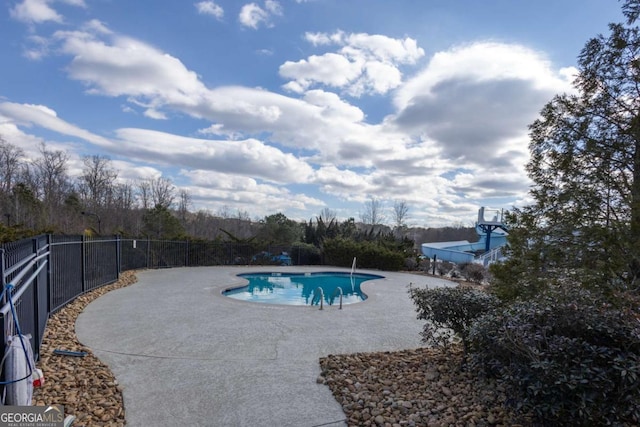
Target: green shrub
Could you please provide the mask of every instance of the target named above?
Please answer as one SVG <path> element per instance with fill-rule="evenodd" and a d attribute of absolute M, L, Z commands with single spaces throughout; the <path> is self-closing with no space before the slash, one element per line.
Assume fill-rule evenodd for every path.
<path fill-rule="evenodd" d="M 324 258 L 324 264 L 346 267 L 351 267 L 354 257 L 357 257 L 359 250 L 359 245 L 352 239 L 334 238 L 332 239 L 325 239 L 322 246 L 322 250 Z"/>
<path fill-rule="evenodd" d="M 314 245 L 305 243 L 298 242 L 293 244 L 290 250 L 290 254 L 292 261 L 294 265 L 316 265 L 321 264 L 321 256 L 320 249 Z"/>
<path fill-rule="evenodd" d="M 566 286 L 562 288 L 552 288 L 534 299 L 514 304 L 502 312 L 495 311 L 478 319 L 471 329 L 469 337 L 474 361 L 488 373 L 502 378 L 509 387 L 515 409 L 532 414 L 536 421 L 544 425 L 618 425 L 623 424 L 638 425 L 640 420 L 640 324 L 632 316 L 609 305 L 601 298 L 578 286 Z"/>
<path fill-rule="evenodd" d="M 531 299 L 548 288 L 550 284 L 550 279 L 544 270 L 542 260 L 534 253 L 529 259 L 521 255 L 512 255 L 505 261 L 490 264 L 489 271 L 493 277 L 489 286 L 489 291 L 498 297 L 501 301 L 508 302 L 513 302 L 519 299 Z"/>
<path fill-rule="evenodd" d="M 403 252 L 398 251 L 394 251 L 376 243 L 368 241 L 358 242 L 352 240 L 339 238 L 326 239 L 323 244 L 323 252 L 325 259 L 325 264 L 346 267 L 351 267 L 354 257 L 357 257 L 357 266 L 360 268 L 371 268 L 389 271 L 397 271 L 403 269 L 406 256 Z"/>
<path fill-rule="evenodd" d="M 422 288 L 409 288 L 410 296 L 416 306 L 417 318 L 426 321 L 421 334 L 424 344 L 446 347 L 451 343 L 454 338 L 459 338 L 462 342 L 466 354 L 468 347 L 468 338 L 471 325 L 474 320 L 493 309 L 497 306 L 497 299 L 489 294 L 475 289 L 459 287 L 437 288 L 432 289 Z"/>

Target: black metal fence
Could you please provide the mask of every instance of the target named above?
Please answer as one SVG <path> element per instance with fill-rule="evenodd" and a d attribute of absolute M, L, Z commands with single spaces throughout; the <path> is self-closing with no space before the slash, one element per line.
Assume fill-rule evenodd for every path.
<path fill-rule="evenodd" d="M 37 359 L 49 315 L 57 311 L 80 295 L 97 288 L 117 281 L 121 272 L 136 269 L 149 269 L 196 266 L 232 265 L 258 263 L 277 259 L 263 256 L 268 253 L 281 254 L 282 248 L 276 247 L 259 248 L 252 244 L 213 241 L 209 242 L 143 240 L 114 237 L 90 238 L 83 236 L 61 236 L 43 235 L 6 244 L 0 246 L 0 276 L 3 291 L 9 284 L 13 285 L 11 293 L 22 334 L 30 334 L 34 354 Z M 12 333 L 12 315 L 5 294 L 0 311 L 0 332 L 2 336 L 0 343 L 0 358 L 4 353 L 7 336 Z"/>

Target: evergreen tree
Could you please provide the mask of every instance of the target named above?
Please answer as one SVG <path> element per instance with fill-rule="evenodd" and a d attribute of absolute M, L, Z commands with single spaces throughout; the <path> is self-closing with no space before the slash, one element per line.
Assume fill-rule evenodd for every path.
<path fill-rule="evenodd" d="M 507 264 L 496 268 L 498 286 L 521 280 L 530 283 L 533 273 L 539 278 L 558 279 L 577 273 L 583 283 L 608 283 L 617 287 L 637 288 L 640 275 L 640 35 L 637 23 L 640 0 L 627 0 L 622 8 L 628 22 L 610 24 L 608 36 L 600 35 L 588 41 L 579 56 L 578 74 L 573 83 L 576 92 L 557 96 L 543 108 L 540 118 L 531 125 L 530 160 L 526 168 L 534 184 L 531 192 L 535 203 L 519 212 L 513 220 L 515 226 L 511 240 L 512 259 Z"/>
<path fill-rule="evenodd" d="M 184 229 L 179 221 L 166 206 L 160 205 L 156 205 L 154 209 L 147 210 L 143 217 L 143 233 L 151 238 L 156 239 L 174 240 L 183 239 L 185 235 Z"/>
<path fill-rule="evenodd" d="M 261 226 L 257 237 L 264 242 L 277 245 L 288 246 L 296 242 L 301 242 L 303 237 L 304 230 L 302 225 L 294 221 L 289 219 L 283 213 L 277 213 L 266 217 L 261 222 Z"/>

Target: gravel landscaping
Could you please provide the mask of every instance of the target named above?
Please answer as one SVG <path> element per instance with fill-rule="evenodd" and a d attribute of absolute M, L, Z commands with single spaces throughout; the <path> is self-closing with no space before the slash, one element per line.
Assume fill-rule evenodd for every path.
<path fill-rule="evenodd" d="M 123 403 L 122 390 L 108 367 L 92 354 L 91 350 L 80 343 L 76 337 L 74 325 L 78 316 L 91 301 L 112 290 L 131 285 L 137 280 L 133 271 L 121 273 L 118 282 L 100 288 L 79 297 L 49 318 L 37 365 L 43 371 L 45 378 L 45 385 L 34 389 L 33 404 L 39 405 L 60 404 L 65 406 L 65 413 L 77 416 L 73 426 L 100 426 L 119 427 L 125 425 L 125 413 Z M 54 354 L 56 349 L 88 353 L 84 357 L 66 356 Z"/>
<path fill-rule="evenodd" d="M 383 426 L 388 427 L 409 426 L 413 427 L 476 426 L 510 426 L 527 425 L 523 420 L 519 422 L 505 410 L 503 404 L 507 398 L 504 389 L 499 383 L 481 380 L 471 372 L 461 370 L 462 353 L 458 348 L 447 352 L 438 349 L 420 348 L 393 352 L 363 353 L 340 355 L 330 355 L 320 359 L 322 372 L 317 381 L 328 386 L 346 414 L 349 426 Z"/>

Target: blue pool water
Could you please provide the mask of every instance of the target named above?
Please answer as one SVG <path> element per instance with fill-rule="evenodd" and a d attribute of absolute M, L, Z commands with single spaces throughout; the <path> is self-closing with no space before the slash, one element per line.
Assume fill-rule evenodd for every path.
<path fill-rule="evenodd" d="M 223 295 L 236 299 L 253 302 L 292 305 L 311 305 L 315 290 L 320 286 L 323 290 L 325 304 L 339 304 L 339 295 L 338 286 L 343 290 L 343 304 L 353 304 L 364 300 L 368 297 L 360 289 L 361 283 L 368 280 L 384 278 L 384 276 L 369 274 L 355 274 L 336 272 L 320 272 L 316 273 L 253 273 L 237 275 L 248 280 L 250 285 L 224 291 Z M 315 304 L 319 303 L 316 299 Z"/>

